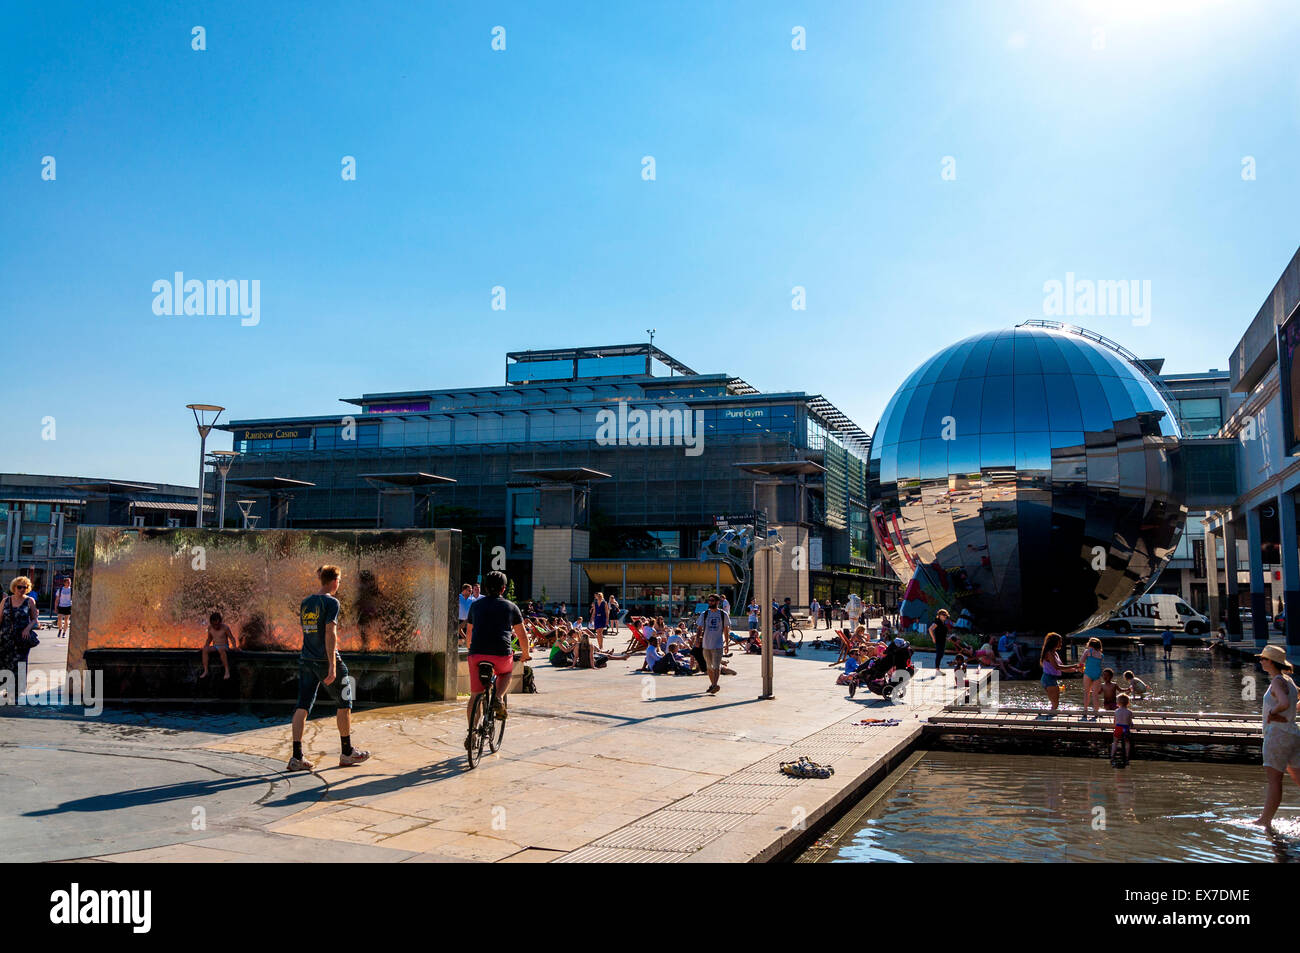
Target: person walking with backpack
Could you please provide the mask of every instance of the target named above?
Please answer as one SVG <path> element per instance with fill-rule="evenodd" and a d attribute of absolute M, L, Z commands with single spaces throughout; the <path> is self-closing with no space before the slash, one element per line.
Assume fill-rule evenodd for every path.
<path fill-rule="evenodd" d="M 719 607 L 721 597 L 716 593 L 710 593 L 707 598 L 708 608 L 701 614 L 697 623 L 697 631 L 702 640 L 701 646 L 706 670 L 710 681 L 707 694 L 716 694 L 720 689 L 719 680 L 722 664 L 722 657 L 730 629 L 730 619 Z"/>

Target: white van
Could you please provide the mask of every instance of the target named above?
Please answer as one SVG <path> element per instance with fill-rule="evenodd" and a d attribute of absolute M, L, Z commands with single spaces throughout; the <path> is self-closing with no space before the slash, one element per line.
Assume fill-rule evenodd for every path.
<path fill-rule="evenodd" d="M 1191 635 L 1203 635 L 1211 630 L 1210 619 L 1189 606 L 1180 596 L 1165 594 L 1145 594 L 1122 607 L 1111 620 L 1101 626 L 1122 635 L 1131 632 L 1161 632 L 1169 630 L 1181 631 Z"/>

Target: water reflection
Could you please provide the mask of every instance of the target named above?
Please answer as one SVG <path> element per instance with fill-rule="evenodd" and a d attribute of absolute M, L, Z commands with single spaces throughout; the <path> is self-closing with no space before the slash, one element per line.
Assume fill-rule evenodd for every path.
<path fill-rule="evenodd" d="M 1287 787 L 1274 836 L 1248 824 L 1258 814 L 1263 793 L 1263 771 L 1255 766 L 1134 762 L 1120 771 L 1102 759 L 930 752 L 868 813 L 857 831 L 845 837 L 825 860 L 835 862 L 1077 862 L 1300 861 L 1300 798 L 1294 785 Z"/>

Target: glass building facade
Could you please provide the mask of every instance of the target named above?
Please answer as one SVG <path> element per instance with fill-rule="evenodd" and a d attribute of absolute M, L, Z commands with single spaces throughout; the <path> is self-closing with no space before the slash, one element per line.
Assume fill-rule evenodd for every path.
<path fill-rule="evenodd" d="M 694 559 L 720 517 L 765 506 L 770 523 L 805 526 L 809 537 L 820 539 L 821 566 L 813 566 L 810 591 L 830 592 L 841 575 L 840 598 L 859 577 L 858 592 L 891 587 L 864 532 L 869 436 L 824 398 L 800 392 L 763 394 L 739 378 L 724 374 L 699 374 L 648 344 L 509 354 L 504 384 L 486 387 L 368 394 L 346 401 L 354 406 L 346 415 L 240 420 L 225 425 L 239 454 L 228 479 L 283 477 L 315 484 L 294 490 L 287 522 L 296 527 L 363 527 L 376 525 L 376 491 L 365 474 L 420 471 L 456 480 L 436 488 L 421 522 L 465 530 L 465 572 L 477 575 L 479 535 L 486 550 L 504 546 L 512 578 L 526 579 L 536 528 L 545 521 L 533 471 L 583 467 L 609 476 L 590 483 L 584 527 L 590 531 L 590 556 Z M 630 432 L 611 441 L 601 428 L 620 413 L 632 419 L 638 412 L 687 423 L 700 435 L 700 453 L 664 438 L 657 445 Z M 826 468 L 799 493 L 737 467 L 737 463 L 812 460 Z M 850 525 L 855 506 L 859 512 L 857 534 Z"/>

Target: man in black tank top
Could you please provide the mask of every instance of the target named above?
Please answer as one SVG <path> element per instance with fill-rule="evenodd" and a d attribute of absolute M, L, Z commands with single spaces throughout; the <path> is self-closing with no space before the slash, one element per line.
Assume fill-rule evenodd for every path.
<path fill-rule="evenodd" d="M 941 665 L 949 633 L 949 615 L 946 609 L 940 609 L 936 615 L 935 621 L 930 626 L 929 633 L 935 643 L 935 670 L 941 670 Z"/>

